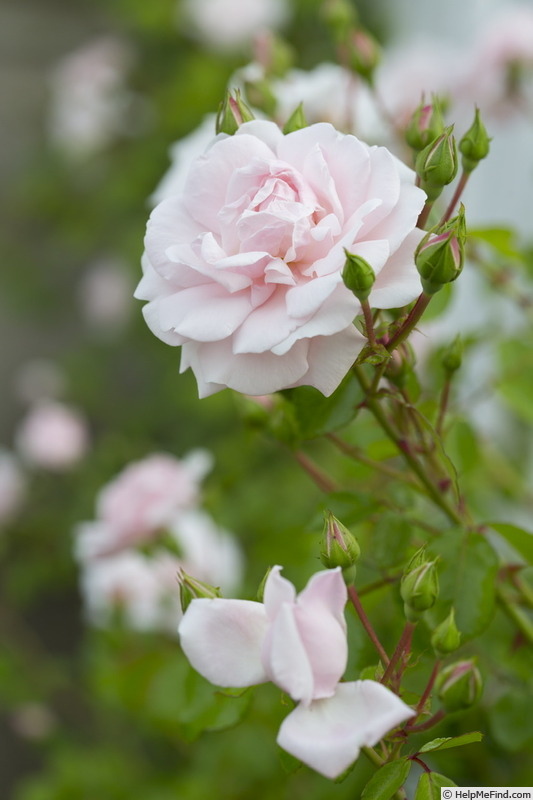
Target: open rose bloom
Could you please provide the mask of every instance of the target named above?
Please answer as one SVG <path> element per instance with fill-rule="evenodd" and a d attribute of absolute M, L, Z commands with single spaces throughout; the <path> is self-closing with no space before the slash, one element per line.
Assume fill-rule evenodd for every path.
<path fill-rule="evenodd" d="M 414 173 L 383 147 L 370 147 L 351 135 L 344 135 L 327 123 L 319 123 L 286 135 L 272 122 L 255 120 L 241 125 L 235 136 L 217 135 L 204 154 L 193 161 L 182 192 L 163 201 L 154 209 L 148 224 L 143 261 L 144 274 L 135 296 L 148 301 L 143 313 L 151 330 L 167 344 L 182 346 L 181 371 L 192 368 L 202 397 L 228 387 L 253 396 L 301 385 L 312 385 L 328 396 L 336 389 L 366 342 L 352 323 L 361 310 L 358 301 L 343 284 L 341 274 L 345 260 L 344 248 L 368 260 L 377 276 L 369 301 L 375 308 L 397 308 L 411 302 L 422 291 L 412 255 L 422 235 L 415 226 L 426 196 L 414 183 Z"/>
<path fill-rule="evenodd" d="M 381 684 L 369 680 L 340 683 L 348 659 L 346 625 L 343 614 L 347 593 L 340 568 L 319 572 L 312 577 L 303 591 L 297 596 L 293 585 L 281 576 L 281 567 L 274 567 L 265 582 L 264 603 L 229 599 L 197 599 L 192 601 L 179 626 L 182 647 L 193 667 L 212 683 L 225 687 L 245 687 L 271 680 L 299 703 L 281 725 L 277 741 L 281 747 L 326 777 L 337 778 L 357 757 L 361 747 L 374 745 L 387 733 L 415 713 L 401 699 Z"/>

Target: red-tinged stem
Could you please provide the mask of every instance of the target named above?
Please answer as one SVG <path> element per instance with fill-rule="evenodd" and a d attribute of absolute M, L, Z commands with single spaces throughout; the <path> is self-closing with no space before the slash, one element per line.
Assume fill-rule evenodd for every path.
<path fill-rule="evenodd" d="M 465 188 L 471 173 L 463 171 L 452 198 L 442 218 L 439 223 L 440 226 L 449 220 Z"/>
<path fill-rule="evenodd" d="M 421 766 L 424 770 L 427 773 L 431 773 L 432 770 L 417 756 L 413 756 L 409 757 L 411 761 L 415 762 Z"/>
<path fill-rule="evenodd" d="M 433 201 L 428 200 L 424 206 L 418 218 L 417 223 L 417 228 L 424 229 L 432 209 L 433 205 Z"/>
<path fill-rule="evenodd" d="M 382 678 L 381 679 L 381 683 L 386 684 L 392 676 L 395 669 L 402 655 L 410 646 L 412 637 L 416 624 L 409 621 L 407 621 L 394 652 Z"/>
<path fill-rule="evenodd" d="M 296 451 L 294 454 L 297 461 L 309 475 L 318 487 L 324 492 L 329 493 L 339 491 L 339 488 L 336 483 L 313 462 L 306 454 L 301 451 Z"/>
<path fill-rule="evenodd" d="M 418 703 L 416 708 L 417 716 L 422 712 L 427 701 L 431 693 L 441 665 L 441 661 L 439 658 L 435 663 L 427 684 L 425 689 Z"/>
<path fill-rule="evenodd" d="M 365 301 L 361 301 L 361 305 L 364 317 L 365 323 L 366 333 L 369 343 L 372 347 L 376 347 L 377 344 L 374 327 L 374 322 L 371 308 L 368 300 L 363 300 Z"/>
<path fill-rule="evenodd" d="M 433 296 L 422 292 L 419 296 L 415 304 L 411 310 L 407 318 L 403 324 L 391 338 L 386 346 L 388 351 L 391 352 L 395 349 L 407 338 L 422 316 Z"/>
<path fill-rule="evenodd" d="M 450 379 L 447 379 L 444 385 L 441 396 L 440 401 L 438 417 L 435 428 L 437 434 L 440 438 L 442 435 L 444 420 L 448 406 L 451 384 Z"/>
<path fill-rule="evenodd" d="M 410 733 L 414 733 L 423 731 L 428 729 L 439 723 L 446 715 L 445 711 L 442 708 L 431 717 L 425 722 L 418 725 L 411 726 L 409 725 L 406 726 L 406 730 Z"/>
<path fill-rule="evenodd" d="M 356 590 L 353 585 L 348 587 L 348 593 L 351 601 L 361 622 L 380 657 L 381 660 L 387 668 L 390 662 L 390 661 L 369 620 L 363 608 Z"/>

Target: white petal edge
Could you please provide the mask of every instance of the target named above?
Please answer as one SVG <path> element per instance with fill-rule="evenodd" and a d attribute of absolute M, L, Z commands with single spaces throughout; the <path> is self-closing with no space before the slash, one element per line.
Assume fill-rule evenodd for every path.
<path fill-rule="evenodd" d="M 282 748 L 325 777 L 334 779 L 344 772 L 357 758 L 362 746 L 373 746 L 387 733 L 402 722 L 414 715 L 414 711 L 386 687 L 374 681 L 366 680 L 339 684 L 333 697 L 315 701 L 308 706 L 299 704 L 283 722 L 276 741 Z"/>

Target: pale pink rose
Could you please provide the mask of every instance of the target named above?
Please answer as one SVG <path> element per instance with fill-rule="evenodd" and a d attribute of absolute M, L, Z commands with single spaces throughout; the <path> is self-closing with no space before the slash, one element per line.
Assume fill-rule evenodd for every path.
<path fill-rule="evenodd" d="M 43 401 L 34 406 L 20 424 L 16 432 L 15 443 L 22 458 L 31 465 L 52 470 L 65 470 L 79 462 L 88 449 L 88 431 L 86 422 L 80 412 L 62 403 L 50 401 Z"/>
<path fill-rule="evenodd" d="M 272 568 L 265 584 L 264 603 L 226 599 L 198 599 L 191 602 L 179 626 L 182 648 L 194 668 L 209 681 L 222 687 L 245 687 L 271 680 L 300 704 L 282 723 L 278 739 L 279 745 L 322 774 L 334 779 L 357 758 L 361 745 L 373 745 L 391 729 L 412 715 L 413 711 L 388 689 L 371 681 L 339 683 L 347 664 L 346 626 L 343 614 L 347 593 L 340 568 L 316 573 L 298 597 L 292 584 L 280 575 L 281 567 Z"/>
<path fill-rule="evenodd" d="M 19 509 L 24 499 L 26 492 L 26 480 L 14 456 L 6 450 L 0 448 L 0 525 L 11 520 Z"/>
<path fill-rule="evenodd" d="M 121 614 L 126 625 L 138 630 L 161 630 L 170 632 L 174 630 L 181 614 L 177 573 L 181 565 L 179 559 L 166 553 L 158 553 L 151 558 L 135 551 L 125 551 L 108 557 L 85 562 L 82 569 L 80 581 L 85 610 L 89 621 L 95 625 L 105 627 L 111 624 L 117 613 Z"/>
<path fill-rule="evenodd" d="M 242 0 L 184 0 L 185 21 L 190 23 L 191 31 L 211 47 L 223 50 L 231 50 L 247 44 L 256 36 L 266 29 L 279 28 L 285 23 L 289 15 L 289 8 L 287 0 L 253 0 L 253 2 L 242 2 Z"/>
<path fill-rule="evenodd" d="M 298 385 L 312 385 L 329 396 L 347 373 L 365 342 L 352 323 L 361 306 L 341 280 L 345 247 L 370 262 L 377 276 L 369 302 L 376 308 L 400 307 L 412 301 L 422 290 L 412 254 L 422 235 L 415 226 L 426 195 L 414 185 L 414 173 L 384 148 L 368 146 L 351 135 L 343 135 L 325 122 L 285 135 L 273 122 L 253 121 L 242 125 L 234 136 L 219 135 L 206 152 L 193 163 L 182 195 L 169 198 L 154 209 L 148 224 L 143 261 L 144 274 L 135 296 L 149 301 L 143 312 L 151 330 L 168 344 L 182 345 L 181 370 L 193 368 L 202 398 L 226 387 L 251 395 L 262 395 Z"/>
<path fill-rule="evenodd" d="M 131 109 L 133 98 L 126 88 L 126 76 L 132 62 L 132 52 L 126 43 L 114 37 L 104 36 L 90 41 L 74 52 L 65 57 L 54 69 L 50 80 L 51 95 L 49 129 L 51 139 L 68 155 L 75 158 L 86 157 L 102 149 L 120 134 L 124 134 L 133 126 Z"/>
<path fill-rule="evenodd" d="M 83 275 L 79 286 L 78 295 L 82 314 L 92 329 L 99 334 L 105 334 L 119 330 L 126 324 L 132 309 L 132 288 L 131 278 L 124 265 L 114 259 L 110 258 L 98 261 L 91 265 Z"/>
<path fill-rule="evenodd" d="M 157 453 L 129 465 L 100 491 L 96 501 L 96 521 L 79 525 L 76 548 L 77 554 L 81 560 L 104 556 L 149 540 L 165 529 L 170 527 L 179 513 L 195 505 L 199 498 L 200 482 L 211 467 L 212 459 L 206 451 L 194 451 L 182 461 L 169 454 Z"/>

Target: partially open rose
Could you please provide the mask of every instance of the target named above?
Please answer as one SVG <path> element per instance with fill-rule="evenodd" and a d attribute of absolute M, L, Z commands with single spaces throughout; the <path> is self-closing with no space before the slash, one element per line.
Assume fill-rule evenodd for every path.
<path fill-rule="evenodd" d="M 197 378 L 200 396 L 206 396 L 226 387 L 254 396 L 300 385 L 313 385 L 325 395 L 331 394 L 345 376 L 365 341 L 352 324 L 361 307 L 342 282 L 341 273 L 345 260 L 344 247 L 368 260 L 378 275 L 369 302 L 376 308 L 400 307 L 412 301 L 422 290 L 412 256 L 422 234 L 415 227 L 426 195 L 414 185 L 414 174 L 384 147 L 370 147 L 350 135 L 343 135 L 324 122 L 284 135 L 273 122 L 255 120 L 242 125 L 234 136 L 218 135 L 204 154 L 193 162 L 182 194 L 165 199 L 154 209 L 148 224 L 143 261 L 144 274 L 135 296 L 149 301 L 144 310 L 146 321 L 155 334 L 170 345 L 182 345 L 181 371 L 191 367 Z"/>

